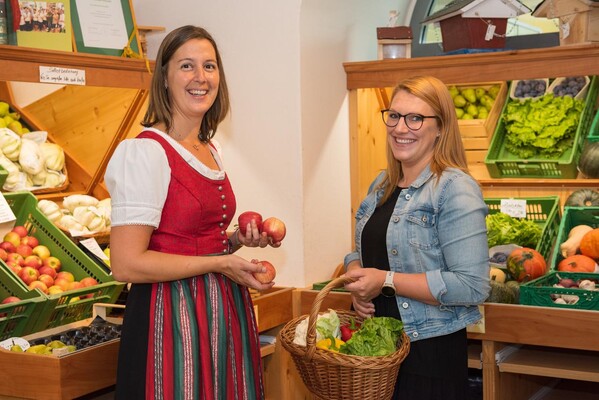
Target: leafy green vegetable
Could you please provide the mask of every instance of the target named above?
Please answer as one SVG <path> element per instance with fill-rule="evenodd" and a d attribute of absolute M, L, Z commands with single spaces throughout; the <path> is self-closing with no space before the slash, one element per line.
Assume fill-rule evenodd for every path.
<path fill-rule="evenodd" d="M 568 149 L 572 147 L 575 135 L 584 106 L 584 102 L 573 98 L 569 96 L 557 97 L 552 94 L 547 94 L 537 100 L 512 101 L 507 104 L 506 109 L 502 117 L 504 122 L 506 133 L 506 150 L 524 159 L 536 156 L 551 158 L 558 158 Z"/>
<path fill-rule="evenodd" d="M 382 356 L 391 354 L 397 350 L 397 343 L 403 330 L 403 324 L 400 320 L 390 317 L 375 317 L 365 319 L 360 329 L 354 332 L 351 338 L 345 344 L 341 346 L 340 353 L 364 356 Z"/>
<path fill-rule="evenodd" d="M 488 243 L 489 248 L 497 245 L 516 244 L 525 247 L 535 248 L 542 234 L 542 229 L 532 221 L 524 218 L 514 218 L 502 212 L 487 215 L 486 220 Z"/>
<path fill-rule="evenodd" d="M 319 334 L 323 338 L 331 336 L 336 337 L 340 337 L 340 322 L 339 318 L 337 314 L 334 310 L 330 309 L 327 313 L 322 314 L 318 316 L 316 324 L 317 338 Z"/>

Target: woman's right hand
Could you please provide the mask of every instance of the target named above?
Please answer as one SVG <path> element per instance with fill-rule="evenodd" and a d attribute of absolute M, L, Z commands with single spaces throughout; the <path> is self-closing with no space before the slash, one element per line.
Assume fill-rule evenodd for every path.
<path fill-rule="evenodd" d="M 263 266 L 259 264 L 253 263 L 245 259 L 234 254 L 224 256 L 226 259 L 225 268 L 220 272 L 239 284 L 261 291 L 269 289 L 274 286 L 274 281 L 264 284 L 258 281 L 253 274 L 260 272 L 265 272 Z"/>
<path fill-rule="evenodd" d="M 368 318 L 374 316 L 375 310 L 374 305 L 372 301 L 366 301 L 358 297 L 356 294 L 353 293 L 351 294 L 352 302 L 355 311 L 360 317 L 364 318 Z"/>

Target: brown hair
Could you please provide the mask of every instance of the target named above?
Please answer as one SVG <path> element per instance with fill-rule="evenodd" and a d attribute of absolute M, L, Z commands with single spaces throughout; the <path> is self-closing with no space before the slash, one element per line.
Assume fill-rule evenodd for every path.
<path fill-rule="evenodd" d="M 404 91 L 417 97 L 429 105 L 433 110 L 434 115 L 438 117 L 440 135 L 436 141 L 430 166 L 432 173 L 439 179 L 443 171 L 450 166 L 468 173 L 466 157 L 459 129 L 453 101 L 446 85 L 440 80 L 431 76 L 415 76 L 403 80 L 394 88 L 391 99 L 395 97 L 398 92 Z M 401 162 L 395 159 L 392 151 L 387 141 L 387 163 L 386 176 L 378 187 L 384 189 L 384 193 L 379 204 L 383 204 L 391 195 L 403 175 Z"/>
<path fill-rule="evenodd" d="M 230 108 L 230 99 L 221 57 L 216 43 L 210 34 L 203 28 L 190 25 L 186 25 L 173 30 L 165 37 L 160 46 L 157 54 L 154 72 L 152 78 L 148 107 L 141 124 L 147 128 L 160 122 L 165 124 L 167 131 L 172 127 L 172 113 L 170 100 L 165 85 L 169 61 L 177 50 L 188 41 L 194 39 L 207 39 L 214 48 L 219 71 L 220 81 L 218 92 L 214 103 L 206 113 L 202 121 L 198 137 L 201 142 L 208 142 L 214 135 L 219 124 L 226 116 Z"/>

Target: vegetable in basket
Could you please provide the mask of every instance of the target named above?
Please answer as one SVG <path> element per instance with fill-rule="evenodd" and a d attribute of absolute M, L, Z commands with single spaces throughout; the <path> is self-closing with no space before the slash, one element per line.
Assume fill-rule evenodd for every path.
<path fill-rule="evenodd" d="M 316 342 L 331 336 L 335 338 L 340 338 L 340 321 L 338 315 L 333 309 L 329 309 L 328 312 L 321 314 L 317 317 L 316 328 Z M 306 346 L 306 341 L 309 318 L 305 317 L 296 327 L 293 343 L 302 346 Z"/>
<path fill-rule="evenodd" d="M 339 352 L 340 348 L 346 343 L 342 340 L 331 336 L 327 337 L 327 338 L 320 340 L 316 343 L 316 347 L 322 349 L 331 351 L 335 352 Z"/>
<path fill-rule="evenodd" d="M 341 340 L 345 342 L 349 340 L 352 336 L 354 332 L 358 331 L 361 325 L 358 322 L 357 324 L 355 320 L 352 316 L 349 323 L 345 324 L 340 327 L 341 336 Z"/>
<path fill-rule="evenodd" d="M 340 349 L 340 353 L 364 356 L 384 356 L 394 353 L 397 349 L 398 342 L 403 330 L 403 322 L 393 317 L 372 317 L 364 320 L 360 329 L 354 332 L 352 336 Z"/>

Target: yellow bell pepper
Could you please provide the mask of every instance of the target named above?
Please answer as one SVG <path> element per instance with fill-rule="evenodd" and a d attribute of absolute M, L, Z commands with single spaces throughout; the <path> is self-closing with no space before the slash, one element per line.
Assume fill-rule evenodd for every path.
<path fill-rule="evenodd" d="M 339 352 L 341 345 L 345 344 L 345 342 L 338 338 L 334 338 L 334 345 L 332 339 L 330 338 L 320 339 L 316 344 L 316 347 L 322 349 L 331 351 L 335 352 Z"/>

